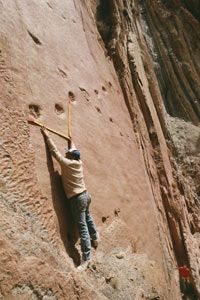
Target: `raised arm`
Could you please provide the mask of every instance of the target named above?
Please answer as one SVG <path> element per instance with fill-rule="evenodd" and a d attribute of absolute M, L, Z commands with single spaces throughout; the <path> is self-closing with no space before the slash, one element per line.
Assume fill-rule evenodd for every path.
<path fill-rule="evenodd" d="M 75 150 L 76 148 L 76 147 L 73 141 L 71 139 L 70 141 L 70 145 L 69 149 L 71 149 Z"/>
<path fill-rule="evenodd" d="M 43 128 L 45 127 L 41 128 L 41 130 L 45 138 L 49 149 L 53 157 L 60 163 L 64 161 L 65 160 L 64 156 L 60 153 L 53 141 L 50 137 L 49 134 L 45 128 Z"/>

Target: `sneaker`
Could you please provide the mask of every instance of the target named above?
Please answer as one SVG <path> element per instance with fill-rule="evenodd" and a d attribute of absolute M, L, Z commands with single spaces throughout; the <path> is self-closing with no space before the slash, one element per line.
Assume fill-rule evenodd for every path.
<path fill-rule="evenodd" d="M 96 239 L 92 239 L 92 246 L 95 248 L 97 248 L 99 244 L 100 240 L 100 237 L 98 232 L 97 234 L 97 238 Z"/>
<path fill-rule="evenodd" d="M 96 240 L 92 240 L 92 246 L 95 248 L 97 248 L 99 243 L 99 240 L 97 238 Z"/>
<path fill-rule="evenodd" d="M 77 266 L 77 271 L 85 271 L 87 269 L 90 262 L 90 260 L 86 260 L 85 262 L 84 259 L 78 267 Z"/>

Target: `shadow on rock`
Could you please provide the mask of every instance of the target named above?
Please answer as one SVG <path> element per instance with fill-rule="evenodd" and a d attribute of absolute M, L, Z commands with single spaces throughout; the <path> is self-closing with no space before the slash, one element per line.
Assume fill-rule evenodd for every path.
<path fill-rule="evenodd" d="M 60 233 L 60 236 L 67 252 L 69 256 L 73 259 L 75 265 L 80 265 L 80 255 L 78 251 L 75 246 L 78 239 L 78 233 L 77 228 L 73 221 L 70 206 L 70 202 L 67 198 L 64 191 L 62 184 L 61 176 L 60 176 L 59 172 L 54 170 L 53 160 L 47 145 L 45 141 L 46 154 L 47 156 L 47 163 L 48 169 L 50 176 L 52 197 L 54 209 L 56 213 L 58 221 Z"/>

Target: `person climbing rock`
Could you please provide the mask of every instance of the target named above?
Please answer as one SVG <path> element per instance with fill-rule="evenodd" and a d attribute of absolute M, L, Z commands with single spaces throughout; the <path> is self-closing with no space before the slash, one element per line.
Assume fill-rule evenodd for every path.
<path fill-rule="evenodd" d="M 69 149 L 65 148 L 66 152 L 64 156 L 59 152 L 53 141 L 50 137 L 45 127 L 44 126 L 41 130 L 46 140 L 49 149 L 52 155 L 59 163 L 61 167 L 61 174 L 63 187 L 66 195 L 70 202 L 72 213 L 74 220 L 77 225 L 81 241 L 81 246 L 82 258 L 80 266 L 78 268 L 79 270 L 83 270 L 87 268 L 89 262 L 91 257 L 91 240 L 92 244 L 95 248 L 98 246 L 99 239 L 99 235 L 97 231 L 96 226 L 94 222 L 90 213 L 89 208 L 91 201 L 91 195 L 87 192 L 84 180 L 83 171 L 83 166 L 82 162 L 80 158 L 80 151 L 78 150 L 70 139 L 69 144 Z"/>

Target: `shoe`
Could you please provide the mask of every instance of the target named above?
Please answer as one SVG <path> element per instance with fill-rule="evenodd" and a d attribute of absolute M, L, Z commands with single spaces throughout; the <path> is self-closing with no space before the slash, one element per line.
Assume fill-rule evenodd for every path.
<path fill-rule="evenodd" d="M 99 244 L 100 240 L 100 237 L 98 232 L 97 234 L 97 238 L 96 239 L 92 239 L 92 246 L 95 248 L 97 248 Z"/>
<path fill-rule="evenodd" d="M 95 248 L 97 248 L 99 244 L 99 240 L 97 238 L 96 240 L 92 240 L 92 246 Z"/>
<path fill-rule="evenodd" d="M 77 266 L 77 271 L 84 271 L 88 268 L 90 261 L 91 260 L 86 260 L 85 262 L 84 259 L 78 267 Z"/>

